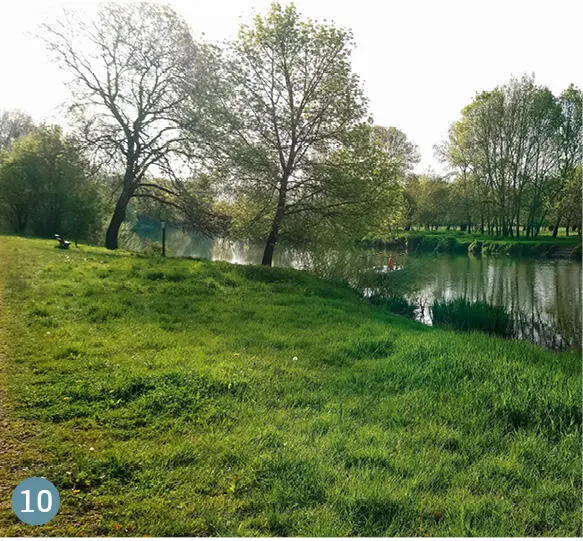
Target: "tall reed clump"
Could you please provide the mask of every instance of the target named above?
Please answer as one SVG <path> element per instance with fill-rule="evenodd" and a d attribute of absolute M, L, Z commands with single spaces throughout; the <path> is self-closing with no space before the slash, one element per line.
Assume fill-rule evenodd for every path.
<path fill-rule="evenodd" d="M 479 301 L 471 302 L 463 298 L 460 298 L 449 301 L 435 301 L 431 309 L 432 313 L 432 321 L 435 326 L 445 326 L 466 331 L 477 330 L 506 337 L 511 335 L 512 331 L 512 321 L 509 313 L 504 306 L 491 305 L 483 301 Z"/>
<path fill-rule="evenodd" d="M 414 319 L 415 315 L 416 306 L 408 301 L 406 298 L 398 296 L 384 296 L 374 295 L 369 298 L 369 302 L 374 305 L 379 306 L 390 312 L 405 316 L 411 319 Z"/>

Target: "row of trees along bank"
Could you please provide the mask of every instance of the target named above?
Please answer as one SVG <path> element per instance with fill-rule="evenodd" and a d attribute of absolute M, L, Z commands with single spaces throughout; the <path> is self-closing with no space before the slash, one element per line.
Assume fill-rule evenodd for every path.
<path fill-rule="evenodd" d="M 410 191 L 424 197 L 423 190 L 430 191 L 434 206 L 441 206 L 448 197 L 450 204 L 442 208 L 441 225 L 459 224 L 468 231 L 477 230 L 500 236 L 536 236 L 543 226 L 551 226 L 555 237 L 560 226 L 581 230 L 581 191 L 583 148 L 583 100 L 581 90 L 572 85 L 557 96 L 544 86 L 536 85 L 533 77 L 523 76 L 493 90 L 480 93 L 463 109 L 461 118 L 450 127 L 448 138 L 437 150 L 442 160 L 453 169 L 455 181 L 447 187 L 439 181 L 423 186 L 409 186 Z M 420 222 L 433 225 L 434 220 L 418 214 Z"/>

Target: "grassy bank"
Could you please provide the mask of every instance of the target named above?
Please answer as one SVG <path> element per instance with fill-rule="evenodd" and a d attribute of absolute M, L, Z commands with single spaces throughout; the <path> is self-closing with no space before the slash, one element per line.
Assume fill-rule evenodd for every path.
<path fill-rule="evenodd" d="M 581 258 L 581 237 L 576 235 L 553 238 L 549 235 L 542 235 L 535 237 L 521 237 L 517 238 L 493 237 L 476 233 L 469 234 L 461 231 L 456 231 L 436 230 L 438 231 L 412 231 L 399 234 L 392 239 L 374 239 L 363 241 L 363 245 L 406 250 L 414 252 L 472 253 L 476 255 L 505 255 L 544 258 Z"/>
<path fill-rule="evenodd" d="M 27 451 L 10 455 L 10 468 L 0 470 L 1 501 L 5 501 L 18 480 L 41 474 L 53 481 L 61 491 L 62 509 L 53 521 L 42 527 L 25 527 L 5 508 L 0 508 L 0 532 L 10 535 L 205 535 L 371 536 L 394 535 L 568 536 L 581 534 L 581 362 L 575 353 L 551 353 L 527 343 L 429 328 L 370 305 L 347 287 L 297 271 L 188 260 L 154 259 L 89 247 L 64 251 L 53 249 L 55 242 L 0 237 L 0 274 L 5 378 L 10 444 Z"/>

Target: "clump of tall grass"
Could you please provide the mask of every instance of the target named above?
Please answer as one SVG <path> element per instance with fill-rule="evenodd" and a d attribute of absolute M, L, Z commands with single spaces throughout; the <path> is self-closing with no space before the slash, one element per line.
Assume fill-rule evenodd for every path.
<path fill-rule="evenodd" d="M 385 296 L 373 295 L 368 298 L 370 303 L 381 307 L 390 312 L 405 316 L 409 318 L 413 319 L 415 315 L 416 306 L 408 301 L 406 298 L 393 295 Z"/>
<path fill-rule="evenodd" d="M 466 331 L 477 330 L 492 334 L 503 336 L 510 336 L 512 332 L 512 321 L 509 313 L 504 306 L 491 305 L 483 301 L 479 301 L 471 302 L 463 298 L 459 298 L 449 301 L 435 301 L 431 309 L 432 313 L 432 321 L 435 326 L 445 326 Z"/>

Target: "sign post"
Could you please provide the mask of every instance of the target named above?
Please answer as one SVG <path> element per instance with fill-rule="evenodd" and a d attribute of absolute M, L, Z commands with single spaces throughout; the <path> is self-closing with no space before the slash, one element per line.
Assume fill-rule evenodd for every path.
<path fill-rule="evenodd" d="M 162 232 L 162 256 L 166 256 L 166 220 L 162 220 L 161 222 Z"/>

